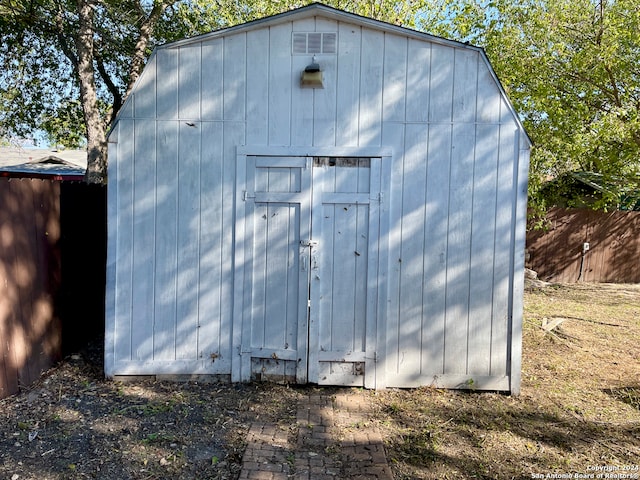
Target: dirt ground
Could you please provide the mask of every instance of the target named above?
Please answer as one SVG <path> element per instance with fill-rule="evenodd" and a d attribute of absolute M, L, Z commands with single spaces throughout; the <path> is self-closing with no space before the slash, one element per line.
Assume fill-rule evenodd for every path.
<path fill-rule="evenodd" d="M 382 432 L 388 459 L 396 479 L 617 478 L 640 478 L 640 285 L 579 285 L 550 285 L 526 292 L 523 349 L 522 394 L 516 397 L 490 393 L 444 391 L 432 389 L 371 391 L 349 389 L 351 395 L 369 397 L 375 407 L 370 419 L 358 428 L 375 424 Z M 0 401 L 0 480 L 47 479 L 235 479 L 239 475 L 249 424 L 258 421 L 280 424 L 284 429 L 295 423 L 296 404 L 310 389 L 275 385 L 230 385 L 144 381 L 126 384 L 103 380 L 100 349 L 94 346 L 66 359 L 27 391 Z M 321 389 L 329 396 L 337 390 Z"/>

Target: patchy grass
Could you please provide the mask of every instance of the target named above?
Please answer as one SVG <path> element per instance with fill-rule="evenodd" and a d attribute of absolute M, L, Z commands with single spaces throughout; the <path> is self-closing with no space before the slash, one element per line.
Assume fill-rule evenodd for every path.
<path fill-rule="evenodd" d="M 382 425 L 390 463 L 397 479 L 472 479 L 549 478 L 554 474 L 572 474 L 571 478 L 598 478 L 594 467 L 628 467 L 632 478 L 640 478 L 640 289 L 640 285 L 554 285 L 526 293 L 523 348 L 522 393 L 517 397 L 488 393 L 451 392 L 426 388 L 410 391 L 394 390 L 372 394 L 379 406 L 378 420 Z M 565 319 L 553 330 L 547 333 L 541 325 L 555 319 Z M 595 476 L 578 477 L 574 474 Z"/>

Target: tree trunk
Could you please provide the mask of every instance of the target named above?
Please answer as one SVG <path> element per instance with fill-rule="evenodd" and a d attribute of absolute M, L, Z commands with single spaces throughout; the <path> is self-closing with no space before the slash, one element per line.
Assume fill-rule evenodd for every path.
<path fill-rule="evenodd" d="M 77 0 L 77 6 L 79 21 L 79 29 L 76 40 L 80 93 L 86 127 L 87 141 L 87 167 L 85 179 L 88 183 L 107 183 L 107 152 L 106 127 L 99 111 L 94 69 L 94 23 L 94 0 Z"/>

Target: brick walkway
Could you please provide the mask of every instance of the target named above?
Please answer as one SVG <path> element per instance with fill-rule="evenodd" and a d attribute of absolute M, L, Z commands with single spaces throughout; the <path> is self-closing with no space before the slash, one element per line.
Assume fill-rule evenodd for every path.
<path fill-rule="evenodd" d="M 346 394 L 326 395 L 313 393 L 299 402 L 297 412 L 297 434 L 272 424 L 252 424 L 248 436 L 240 479 L 277 480 L 285 479 L 306 480 L 367 479 L 392 480 L 392 474 L 387 462 L 380 432 L 367 421 L 370 410 L 368 402 L 363 396 Z"/>

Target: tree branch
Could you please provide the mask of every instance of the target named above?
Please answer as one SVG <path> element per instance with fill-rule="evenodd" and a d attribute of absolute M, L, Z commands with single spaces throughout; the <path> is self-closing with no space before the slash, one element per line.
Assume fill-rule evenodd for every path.
<path fill-rule="evenodd" d="M 60 8 L 55 16 L 56 28 L 56 37 L 63 53 L 67 57 L 71 64 L 73 69 L 76 76 L 77 77 L 79 73 L 79 60 L 75 52 L 74 52 L 69 44 L 65 35 L 65 30 L 63 20 L 63 12 Z"/>
<path fill-rule="evenodd" d="M 132 90 L 135 83 L 141 74 L 145 63 L 145 53 L 150 41 L 151 34 L 154 28 L 166 9 L 178 0 L 162 0 L 160 1 L 155 1 L 151 11 L 140 27 L 140 33 L 136 42 L 131 62 L 131 66 L 129 72 L 129 80 L 125 94 L 124 99 L 128 97 Z"/>
<path fill-rule="evenodd" d="M 556 59 L 552 60 L 556 67 L 554 70 L 559 78 L 566 77 L 574 82 L 567 82 L 571 85 L 575 85 L 575 80 L 591 86 L 602 92 L 607 97 L 611 99 L 613 104 L 617 106 L 622 106 L 617 85 L 613 76 L 613 74 L 607 66 L 604 67 L 606 72 L 610 75 L 609 79 L 612 83 L 612 85 L 604 85 L 596 81 L 595 78 L 588 75 L 585 75 L 578 71 L 571 71 L 567 70 L 562 62 Z"/>
<path fill-rule="evenodd" d="M 612 88 L 611 95 L 615 102 L 616 106 L 620 107 L 624 106 L 620 97 L 620 92 L 613 72 L 609 66 L 605 63 L 603 67 L 609 78 L 609 81 Z"/>
<path fill-rule="evenodd" d="M 97 54 L 95 56 L 96 66 L 99 73 L 112 97 L 113 100 L 106 123 L 107 125 L 111 124 L 116 114 L 120 109 L 122 105 L 122 96 L 117 86 L 115 85 L 107 71 L 102 57 Z M 95 50 L 99 52 L 99 49 Z"/>

